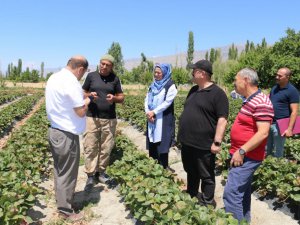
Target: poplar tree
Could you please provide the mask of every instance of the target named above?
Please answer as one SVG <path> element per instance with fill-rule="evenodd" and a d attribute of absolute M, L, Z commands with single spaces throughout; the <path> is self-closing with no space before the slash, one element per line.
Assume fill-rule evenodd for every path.
<path fill-rule="evenodd" d="M 113 42 L 111 46 L 108 51 L 108 55 L 109 54 L 113 56 L 115 60 L 113 69 L 116 74 L 119 75 L 123 75 L 124 73 L 124 62 L 122 53 L 120 44 L 117 42 Z"/>
<path fill-rule="evenodd" d="M 210 53 L 210 60 L 209 61 L 213 64 L 215 60 L 215 49 L 213 48 L 211 48 Z"/>
<path fill-rule="evenodd" d="M 205 59 L 208 60 L 209 56 L 209 54 L 207 50 L 205 54 Z"/>
<path fill-rule="evenodd" d="M 42 62 L 41 65 L 41 79 L 45 78 L 44 77 L 44 62 Z"/>
<path fill-rule="evenodd" d="M 191 65 L 194 57 L 193 55 L 194 53 L 194 36 L 192 31 L 190 31 L 189 34 L 188 44 L 187 59 L 186 57 L 187 61 L 187 65 L 186 67 L 188 70 L 188 66 Z"/>
<path fill-rule="evenodd" d="M 246 53 L 249 52 L 250 46 L 249 40 L 247 40 L 245 47 L 245 51 Z"/>
<path fill-rule="evenodd" d="M 9 63 L 8 66 L 6 77 L 9 77 L 11 73 L 11 67 Z"/>
<path fill-rule="evenodd" d="M 22 72 L 22 61 L 20 58 L 18 61 L 17 74 L 17 76 L 20 77 Z"/>
<path fill-rule="evenodd" d="M 263 48 L 267 48 L 267 43 L 265 38 L 262 39 L 261 47 Z"/>

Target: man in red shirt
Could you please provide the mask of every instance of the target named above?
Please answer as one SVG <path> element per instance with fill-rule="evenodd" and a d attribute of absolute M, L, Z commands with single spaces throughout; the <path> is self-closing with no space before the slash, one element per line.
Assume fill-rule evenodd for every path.
<path fill-rule="evenodd" d="M 265 157 L 265 148 L 270 127 L 274 115 L 273 106 L 269 98 L 258 89 L 258 77 L 256 71 L 248 68 L 244 68 L 238 72 L 235 78 L 234 84 L 236 92 L 246 98 L 239 112 L 231 129 L 231 146 L 230 151 L 231 159 L 230 163 L 231 167 L 229 171 L 228 178 L 224 191 L 223 198 L 226 212 L 233 213 L 233 216 L 240 221 L 245 218 L 250 223 L 251 188 L 252 177 L 255 171 L 259 166 Z"/>

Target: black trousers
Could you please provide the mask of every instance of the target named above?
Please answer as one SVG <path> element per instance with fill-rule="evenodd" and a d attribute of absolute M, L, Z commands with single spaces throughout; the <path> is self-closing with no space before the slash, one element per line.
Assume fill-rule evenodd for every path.
<path fill-rule="evenodd" d="M 187 192 L 193 197 L 197 196 L 201 180 L 201 191 L 202 193 L 200 201 L 201 201 L 205 204 L 213 204 L 214 200 L 215 184 L 215 171 L 214 173 L 215 165 L 215 154 L 213 154 L 208 150 L 201 150 L 184 145 L 182 147 L 182 160 L 184 169 L 187 173 Z"/>
<path fill-rule="evenodd" d="M 168 166 L 168 153 L 162 153 L 160 154 L 157 149 L 157 145 L 158 147 L 159 143 L 153 143 L 149 142 L 149 156 L 158 161 L 158 163 L 164 167 L 166 169 Z"/>

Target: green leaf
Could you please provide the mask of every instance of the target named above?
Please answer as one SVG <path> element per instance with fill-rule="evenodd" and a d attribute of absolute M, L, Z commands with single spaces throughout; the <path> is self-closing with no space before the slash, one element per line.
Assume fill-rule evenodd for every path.
<path fill-rule="evenodd" d="M 148 210 L 147 209 L 146 214 L 149 218 L 153 218 L 154 216 L 153 211 L 152 210 Z"/>
<path fill-rule="evenodd" d="M 294 201 L 299 202 L 300 202 L 300 194 L 294 194 L 296 195 L 291 194 L 291 197 Z"/>
<path fill-rule="evenodd" d="M 160 210 L 162 211 L 168 207 L 168 204 L 164 204 L 166 203 L 160 205 Z"/>
<path fill-rule="evenodd" d="M 176 222 L 177 221 L 181 219 L 181 215 L 178 213 L 176 213 L 173 218 Z"/>

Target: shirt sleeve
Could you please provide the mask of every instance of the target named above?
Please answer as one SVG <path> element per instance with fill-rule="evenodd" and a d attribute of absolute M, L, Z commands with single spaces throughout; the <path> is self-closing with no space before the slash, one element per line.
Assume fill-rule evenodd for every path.
<path fill-rule="evenodd" d="M 79 82 L 78 83 L 74 83 L 67 88 L 66 91 L 67 96 L 70 98 L 72 108 L 75 108 L 80 107 L 84 105 L 84 100 L 83 91 L 81 86 Z"/>
<path fill-rule="evenodd" d="M 220 91 L 218 95 L 215 97 L 217 98 L 215 102 L 216 102 L 216 108 L 217 116 L 218 118 L 223 117 L 228 118 L 229 110 L 229 102 L 227 97 L 224 91 L 220 89 Z"/>
<path fill-rule="evenodd" d="M 164 111 L 171 105 L 174 100 L 175 96 L 176 98 L 177 92 L 178 92 L 176 87 L 174 83 L 168 90 L 168 91 L 166 95 L 165 101 L 163 102 L 153 110 L 155 114 L 156 114 L 160 113 Z"/>
<path fill-rule="evenodd" d="M 120 79 L 118 77 L 117 79 L 117 84 L 116 82 L 115 92 L 116 94 L 121 93 L 123 93 L 123 91 Z"/>
<path fill-rule="evenodd" d="M 295 89 L 293 89 L 290 94 L 290 104 L 295 103 L 299 103 L 299 94 L 297 90 Z"/>
<path fill-rule="evenodd" d="M 82 86 L 82 89 L 86 90 L 84 91 L 89 91 L 90 87 L 90 74 L 88 74 Z"/>
<path fill-rule="evenodd" d="M 265 103 L 261 103 L 256 105 L 255 112 L 253 114 L 254 119 L 257 121 L 272 121 L 274 116 L 274 112 L 272 104 L 269 102 Z"/>
<path fill-rule="evenodd" d="M 144 105 L 145 113 L 149 112 L 148 103 L 148 96 L 149 92 L 147 92 L 146 95 L 144 102 Z"/>

